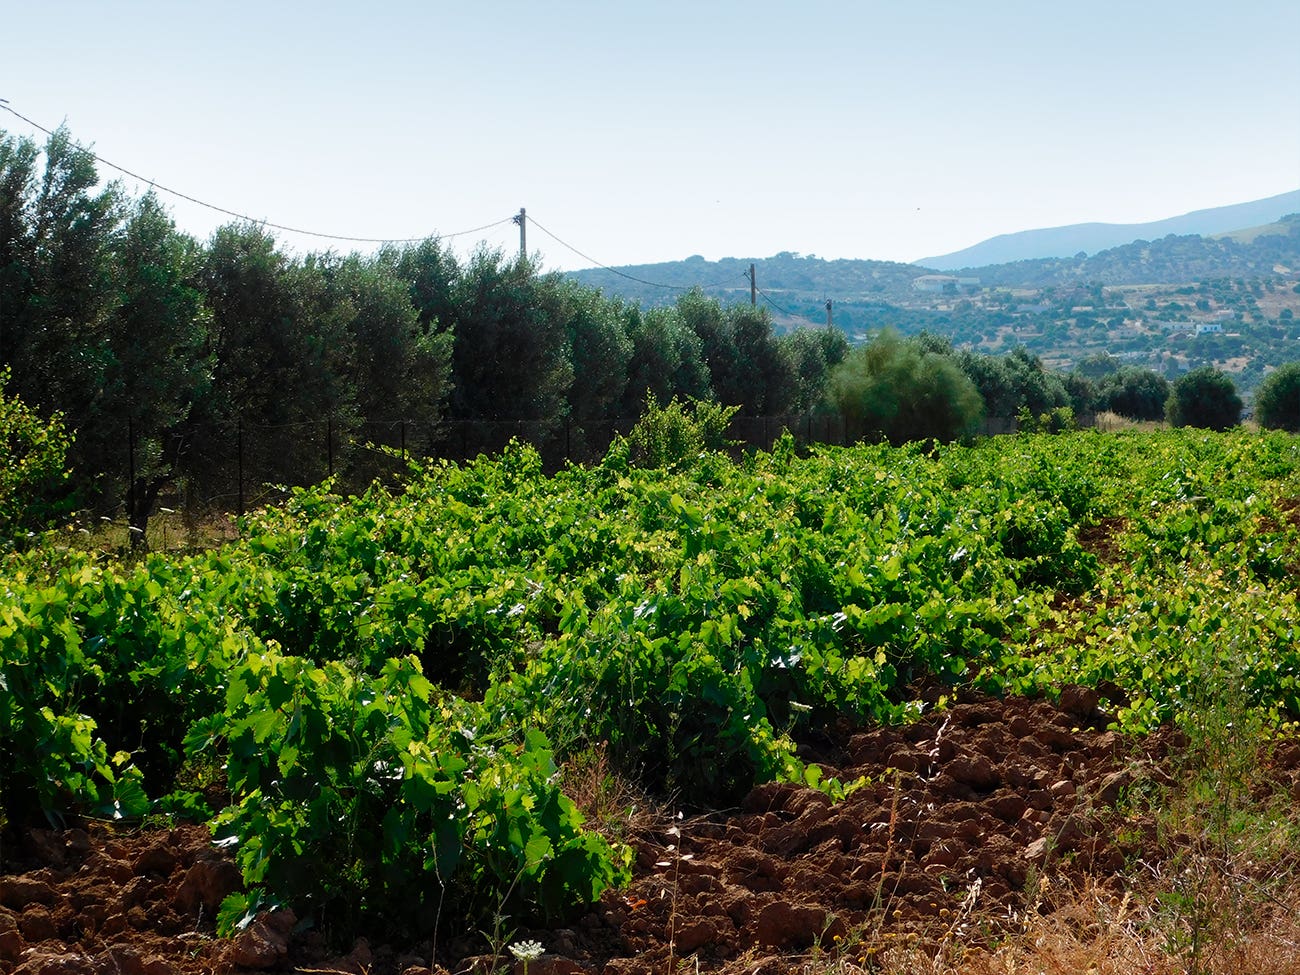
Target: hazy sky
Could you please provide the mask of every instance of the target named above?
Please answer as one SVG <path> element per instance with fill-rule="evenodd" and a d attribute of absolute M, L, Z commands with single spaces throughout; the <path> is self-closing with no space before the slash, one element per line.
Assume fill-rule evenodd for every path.
<path fill-rule="evenodd" d="M 79 2 L 0 0 L 0 99 L 43 126 L 60 124 L 106 159 L 184 193 L 262 220 L 339 235 L 392 238 L 447 234 L 507 219 L 523 205 L 531 218 L 528 246 L 549 270 L 590 266 L 542 232 L 543 227 L 601 263 L 619 265 L 688 257 L 765 257 L 781 251 L 837 257 L 907 260 L 950 252 L 999 233 L 1086 221 L 1140 222 L 1300 189 L 1300 3 L 1295 0 L 1093 0 L 1087 3 L 938 0 L 923 2 L 642 1 L 285 3 Z M 179 226 L 203 238 L 227 217 L 164 195 Z M 517 248 L 518 229 L 508 222 L 455 242 Z M 366 248 L 276 232 L 289 250 Z M 0 127 L 12 134 L 40 135 L 2 111 Z"/>

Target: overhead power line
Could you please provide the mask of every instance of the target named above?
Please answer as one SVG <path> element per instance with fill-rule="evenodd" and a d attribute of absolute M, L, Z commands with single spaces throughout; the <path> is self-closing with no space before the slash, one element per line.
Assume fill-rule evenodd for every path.
<path fill-rule="evenodd" d="M 240 220 L 291 233 L 317 238 L 356 243 L 417 243 L 432 237 L 447 239 L 478 233 L 509 222 L 514 218 L 509 216 L 476 228 L 445 234 L 431 234 L 421 237 L 399 238 L 368 238 L 319 232 L 297 228 L 254 217 L 216 205 L 163 185 L 116 164 L 79 145 L 78 149 L 103 165 L 170 195 L 208 209 Z M 53 136 L 55 132 L 14 110 L 5 99 L 0 99 L 0 108 L 6 111 L 49 136 Z"/>
<path fill-rule="evenodd" d="M 578 256 L 604 270 L 626 279 L 645 285 L 667 290 L 688 291 L 695 287 L 708 288 L 720 287 L 734 281 L 735 275 L 731 275 L 726 279 L 713 284 L 698 284 L 687 286 L 668 284 L 646 280 L 630 274 L 596 260 L 559 237 L 538 222 L 533 214 L 528 214 L 528 220 L 530 224 L 540 230 L 552 239 Z"/>
<path fill-rule="evenodd" d="M 775 309 L 790 317 L 802 317 L 796 316 L 792 313 L 775 302 L 763 289 L 759 288 L 758 293 L 763 299 L 766 302 Z"/>
<path fill-rule="evenodd" d="M 520 224 L 522 248 L 524 210 L 480 226 L 452 233 L 427 235 L 420 237 L 361 237 L 321 232 L 294 227 L 255 217 L 211 203 L 164 185 L 117 164 L 74 142 L 77 149 L 102 165 L 162 192 L 196 205 L 242 221 L 290 233 L 322 239 L 353 243 L 386 244 L 417 243 L 432 237 L 448 239 L 480 233 L 511 223 Z M 595 266 L 623 278 L 646 286 L 675 291 L 686 292 L 695 287 L 706 289 L 720 288 L 734 283 L 736 276 L 749 279 L 745 272 L 710 283 L 698 283 L 687 286 L 651 281 L 625 272 L 595 259 L 562 239 L 536 220 L 535 216 L 528 214 L 528 220 L 554 241 Z M 0 98 L 0 108 L 48 136 L 53 137 L 55 132 L 15 110 L 6 99 Z M 792 314 L 780 307 L 763 290 L 757 289 L 766 302 L 787 315 Z"/>

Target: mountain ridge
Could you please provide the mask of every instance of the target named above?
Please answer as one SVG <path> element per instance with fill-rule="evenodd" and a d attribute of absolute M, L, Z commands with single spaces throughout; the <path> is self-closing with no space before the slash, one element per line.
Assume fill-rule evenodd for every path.
<path fill-rule="evenodd" d="M 1034 259 L 1071 257 L 1081 252 L 1089 254 L 1141 240 L 1156 240 L 1172 234 L 1210 236 L 1273 223 L 1281 217 L 1300 210 L 1300 189 L 1258 200 L 1199 210 L 1151 222 L 1128 224 L 1092 222 L 1046 228 L 1040 228 L 999 235 L 952 253 L 919 259 L 913 264 L 942 271 L 952 271 Z"/>
<path fill-rule="evenodd" d="M 907 303 L 919 298 L 917 280 L 937 270 L 913 264 L 874 260 L 826 259 L 785 252 L 766 258 L 725 258 L 712 262 L 696 255 L 680 261 L 566 272 L 565 276 L 585 285 L 649 306 L 673 303 L 681 293 L 694 287 L 723 300 L 744 301 L 750 299 L 749 266 L 754 265 L 759 297 L 778 312 L 791 300 L 820 305 L 826 300 Z M 1036 288 L 1098 282 L 1111 286 L 1185 283 L 1223 277 L 1256 277 L 1300 272 L 1300 211 L 1274 222 L 1211 236 L 1169 234 L 1150 241 L 1140 239 L 1082 257 L 1038 258 L 961 269 L 961 275 L 978 279 L 981 288 Z M 814 312 L 813 322 L 824 317 Z M 809 317 L 804 310 L 796 317 Z"/>

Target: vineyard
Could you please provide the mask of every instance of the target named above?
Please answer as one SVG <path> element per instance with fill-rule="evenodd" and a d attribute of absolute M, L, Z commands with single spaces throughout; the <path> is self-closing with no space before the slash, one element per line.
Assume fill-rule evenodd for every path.
<path fill-rule="evenodd" d="M 498 457 L 412 468 L 400 483 L 344 499 L 316 487 L 241 521 L 239 539 L 211 552 L 126 559 L 85 551 L 57 536 L 6 557 L 0 592 L 0 963 L 19 962 L 21 909 L 3 877 L 24 860 L 33 826 L 205 824 L 238 871 L 210 905 L 221 935 L 250 931 L 284 907 L 328 944 L 364 936 L 395 943 L 489 952 L 503 930 L 557 931 L 602 903 L 634 911 L 647 868 L 644 847 L 575 803 L 575 770 L 599 769 L 602 781 L 692 815 L 712 810 L 839 808 L 872 798 L 889 810 L 888 784 L 920 767 L 889 756 L 911 727 L 926 728 L 939 758 L 965 762 L 968 799 L 1028 791 L 994 772 L 1000 746 L 952 757 L 940 745 L 947 714 L 979 731 L 981 700 L 1026 699 L 1020 721 L 1043 726 L 1065 713 L 1062 741 L 1078 735 L 1081 785 L 1117 741 L 1195 740 L 1207 713 L 1230 713 L 1271 735 L 1288 736 L 1300 715 L 1297 573 L 1300 562 L 1300 441 L 1284 434 L 1182 432 L 1000 436 L 970 445 L 796 449 L 792 439 L 738 461 L 711 452 L 664 470 L 637 467 L 619 440 L 600 464 L 545 475 L 533 448 L 514 445 Z M 866 897 L 816 916 L 818 944 L 868 926 L 890 869 L 888 845 Z M 710 965 L 767 938 L 748 916 L 696 929 L 698 958 Z M 1034 900 L 1023 869 L 999 872 L 955 856 L 949 865 L 964 891 L 976 880 L 1021 911 Z M 648 950 L 623 928 L 605 957 Z M 673 926 L 667 960 L 687 956 Z M 656 864 L 681 872 L 681 848 Z M 934 910 L 940 881 L 918 889 Z M 836 835 L 846 857 L 859 841 Z"/>

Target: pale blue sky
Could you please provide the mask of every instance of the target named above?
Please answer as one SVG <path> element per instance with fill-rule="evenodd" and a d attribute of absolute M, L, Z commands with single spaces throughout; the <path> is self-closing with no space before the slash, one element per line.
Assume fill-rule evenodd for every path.
<path fill-rule="evenodd" d="M 268 221 L 342 235 L 391 238 L 450 233 L 508 218 L 523 205 L 538 223 L 602 263 L 625 264 L 704 256 L 764 257 L 785 250 L 827 257 L 909 260 L 952 251 L 999 233 L 1085 221 L 1140 222 L 1300 189 L 1300 4 L 1296 0 L 1021 2 L 607 2 L 184 3 L 0 0 L 0 99 L 44 126 L 62 123 L 108 160 L 201 199 Z M 178 225 L 202 238 L 227 218 L 165 196 Z M 527 243 L 549 269 L 588 266 L 533 226 Z M 517 229 L 508 223 L 456 242 L 517 248 Z M 350 246 L 277 232 L 284 245 L 297 251 Z M 18 118 L 0 112 L 0 129 L 34 135 Z"/>

